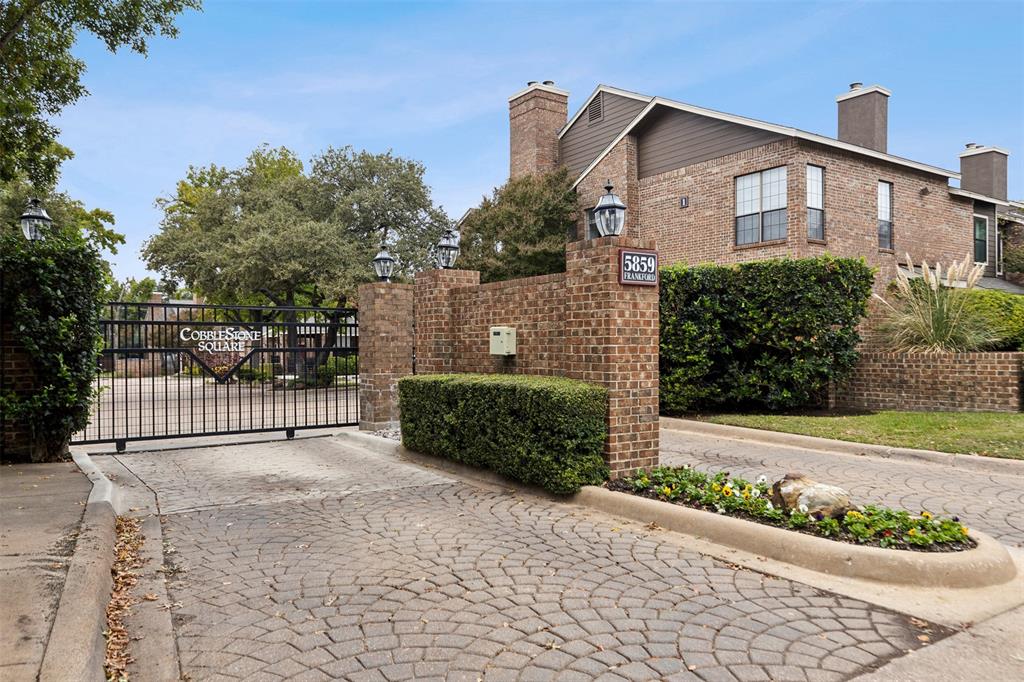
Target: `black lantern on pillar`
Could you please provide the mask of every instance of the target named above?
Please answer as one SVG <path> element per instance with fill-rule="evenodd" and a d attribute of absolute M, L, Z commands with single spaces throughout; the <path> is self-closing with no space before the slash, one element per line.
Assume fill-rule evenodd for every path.
<path fill-rule="evenodd" d="M 20 224 L 25 238 L 32 242 L 42 241 L 46 237 L 45 233 L 52 223 L 52 220 L 42 206 L 40 200 L 36 198 L 31 198 L 28 202 L 24 212 L 20 217 Z"/>
<path fill-rule="evenodd" d="M 437 256 L 439 266 L 444 269 L 449 269 L 453 268 L 460 251 L 459 241 L 454 232 L 449 227 L 444 233 L 437 246 Z"/>
<path fill-rule="evenodd" d="M 387 229 L 385 228 L 380 250 L 372 261 L 372 264 L 379 281 L 384 282 L 389 282 L 394 270 L 395 261 L 388 251 L 386 247 Z"/>
<path fill-rule="evenodd" d="M 395 261 L 384 246 L 383 246 L 372 261 L 374 269 L 379 281 L 384 282 L 389 282 L 393 273 Z"/>
<path fill-rule="evenodd" d="M 626 207 L 619 197 L 613 193 L 613 186 L 609 179 L 605 186 L 606 194 L 601 197 L 594 209 L 594 214 L 599 235 L 603 237 L 620 235 L 623 231 Z"/>

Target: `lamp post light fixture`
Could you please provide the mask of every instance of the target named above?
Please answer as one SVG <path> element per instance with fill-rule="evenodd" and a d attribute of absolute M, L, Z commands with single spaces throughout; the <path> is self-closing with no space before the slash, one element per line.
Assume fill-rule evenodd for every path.
<path fill-rule="evenodd" d="M 389 282 L 394 270 L 395 260 L 386 249 L 387 228 L 384 228 L 384 235 L 382 239 L 380 250 L 372 261 L 373 268 L 380 282 Z"/>
<path fill-rule="evenodd" d="M 20 218 L 20 224 L 25 238 L 31 242 L 43 241 L 46 237 L 45 231 L 49 228 L 53 221 L 42 206 L 40 200 L 36 198 L 30 198 L 24 211 Z"/>
<path fill-rule="evenodd" d="M 605 186 L 606 194 L 602 195 L 594 209 L 594 213 L 598 232 L 601 237 L 620 235 L 623 231 L 626 207 L 619 197 L 613 193 L 613 186 L 609 179 Z"/>
<path fill-rule="evenodd" d="M 439 266 L 444 269 L 449 269 L 453 268 L 460 251 L 459 241 L 454 232 L 448 227 L 437 244 L 437 256 Z"/>

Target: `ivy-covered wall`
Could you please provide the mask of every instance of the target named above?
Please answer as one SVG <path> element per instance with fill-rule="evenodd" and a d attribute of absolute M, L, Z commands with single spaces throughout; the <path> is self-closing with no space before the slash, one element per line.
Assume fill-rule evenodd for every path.
<path fill-rule="evenodd" d="M 3 357 L 0 372 L 0 414 L 3 427 L 1 460 L 5 462 L 50 461 L 63 458 L 70 435 L 85 426 L 93 391 L 99 342 L 99 307 L 107 275 L 97 249 L 75 234 L 56 231 L 42 242 L 27 242 L 17 230 L 0 230 L 0 328 Z"/>
<path fill-rule="evenodd" d="M 777 259 L 729 265 L 672 266 L 661 270 L 660 311 L 660 406 L 663 414 L 677 414 L 690 411 L 745 408 L 778 410 L 824 404 L 830 383 L 847 377 L 857 359 L 858 325 L 866 313 L 874 274 L 864 260 L 823 256 L 805 259 Z"/>

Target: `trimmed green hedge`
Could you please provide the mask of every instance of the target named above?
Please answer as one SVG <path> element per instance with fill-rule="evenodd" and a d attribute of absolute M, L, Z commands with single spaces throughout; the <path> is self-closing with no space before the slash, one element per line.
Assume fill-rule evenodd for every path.
<path fill-rule="evenodd" d="M 856 327 L 865 314 L 874 274 L 864 260 L 825 256 L 808 259 L 779 259 L 749 262 L 727 266 L 704 265 L 693 267 L 678 264 L 661 270 L 660 307 L 660 396 L 662 413 L 675 414 L 701 409 L 748 407 L 773 410 L 817 405 L 823 401 L 830 381 L 843 379 L 857 361 L 856 347 L 860 340 Z"/>
<path fill-rule="evenodd" d="M 1003 291 L 983 289 L 972 289 L 970 294 L 967 305 L 975 309 L 989 320 L 990 324 L 997 329 L 1001 337 L 999 344 L 988 350 L 1007 351 L 1024 351 L 1024 296 Z"/>
<path fill-rule="evenodd" d="M 404 446 L 412 450 L 495 471 L 508 477 L 561 494 L 575 493 L 583 485 L 599 484 L 607 478 L 608 470 L 603 457 L 606 435 L 607 392 L 602 387 L 563 378 L 514 375 L 445 374 L 404 377 L 399 382 L 402 440 Z"/>

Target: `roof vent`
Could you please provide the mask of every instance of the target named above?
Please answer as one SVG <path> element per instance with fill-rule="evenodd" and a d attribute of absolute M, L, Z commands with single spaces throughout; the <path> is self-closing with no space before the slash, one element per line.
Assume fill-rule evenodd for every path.
<path fill-rule="evenodd" d="M 550 80 L 545 80 L 544 82 L 543 80 L 543 85 L 550 86 L 554 86 L 554 81 Z"/>
<path fill-rule="evenodd" d="M 965 147 L 966 149 L 970 149 L 977 148 L 978 144 L 974 142 L 968 142 L 970 143 L 966 143 Z"/>
<path fill-rule="evenodd" d="M 854 91 L 862 88 L 864 83 L 860 82 L 854 82 L 849 85 L 851 91 Z"/>
<path fill-rule="evenodd" d="M 599 92 L 589 104 L 587 110 L 588 123 L 593 123 L 601 119 L 603 115 L 603 92 Z"/>
<path fill-rule="evenodd" d="M 528 81 L 527 84 L 528 87 L 535 85 L 539 82 L 535 81 Z"/>

